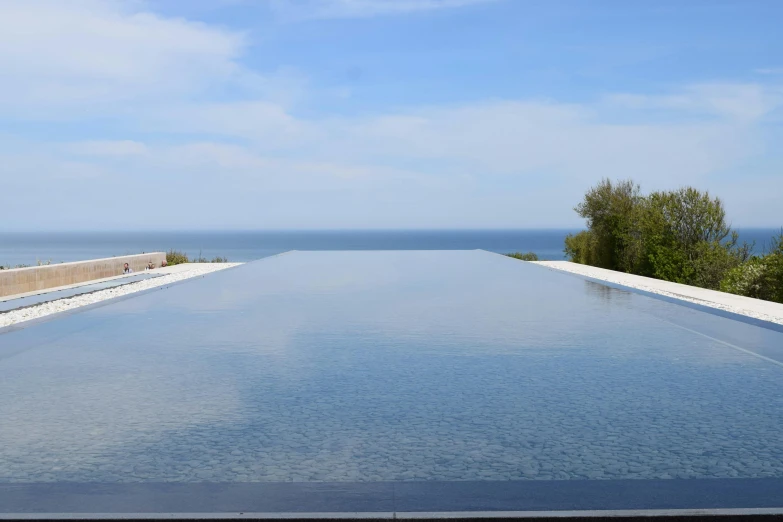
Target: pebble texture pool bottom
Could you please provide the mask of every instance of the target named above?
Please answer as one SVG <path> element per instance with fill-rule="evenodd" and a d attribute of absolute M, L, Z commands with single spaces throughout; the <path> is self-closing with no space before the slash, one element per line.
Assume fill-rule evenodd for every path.
<path fill-rule="evenodd" d="M 751 478 L 783 477 L 783 366 L 783 333 L 591 282 L 581 278 L 482 251 L 291 252 L 175 286 L 0 335 L 0 483 L 80 482 L 103 483 L 170 482 L 328 482 Z"/>

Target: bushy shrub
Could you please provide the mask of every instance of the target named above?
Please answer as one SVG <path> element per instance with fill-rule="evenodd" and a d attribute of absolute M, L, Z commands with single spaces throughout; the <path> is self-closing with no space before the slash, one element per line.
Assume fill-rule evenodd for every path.
<path fill-rule="evenodd" d="M 172 265 L 184 263 L 228 263 L 228 257 L 218 256 L 211 259 L 204 257 L 200 251 L 197 257 L 190 259 L 185 253 L 171 249 L 166 255 L 167 264 Z"/>
<path fill-rule="evenodd" d="M 589 234 L 573 236 L 571 246 L 576 248 L 582 263 L 615 270 L 629 271 L 633 261 L 631 254 L 635 250 L 629 247 L 637 237 L 640 204 L 643 200 L 639 185 L 631 180 L 612 181 L 608 179 L 604 179 L 594 187 L 590 188 L 575 210 L 587 223 Z"/>
<path fill-rule="evenodd" d="M 704 288 L 719 290 L 722 281 L 728 272 L 749 261 L 751 246 L 746 244 L 738 245 L 738 235 L 733 231 L 731 239 L 722 243 L 717 241 L 700 241 L 695 245 L 694 254 L 688 263 L 691 267 L 692 275 L 688 284 Z"/>
<path fill-rule="evenodd" d="M 764 279 L 766 297 L 762 297 L 762 299 L 783 303 L 783 252 L 780 253 L 770 254 L 764 257 L 765 270 Z"/>
<path fill-rule="evenodd" d="M 192 262 L 197 263 L 228 263 L 228 257 L 218 256 L 214 257 L 211 259 L 204 257 L 200 250 L 198 257 L 192 260 Z"/>
<path fill-rule="evenodd" d="M 766 285 L 768 289 L 768 300 L 779 302 L 783 303 L 783 228 L 780 233 L 772 239 L 771 247 L 768 253 L 764 258 L 765 266 L 765 275 Z"/>
<path fill-rule="evenodd" d="M 766 270 L 765 264 L 761 258 L 755 257 L 748 261 L 727 271 L 726 275 L 721 282 L 720 287 L 721 291 L 754 298 L 761 298 L 764 293 L 764 277 Z"/>
<path fill-rule="evenodd" d="M 30 267 L 32 265 L 24 264 L 18 264 L 13 266 L 9 265 L 0 265 L 0 270 L 6 270 L 24 268 Z"/>
<path fill-rule="evenodd" d="M 187 255 L 183 252 L 172 249 L 166 253 L 166 259 L 167 265 L 174 265 L 179 264 L 186 263 L 190 262 Z"/>
<path fill-rule="evenodd" d="M 723 291 L 754 298 L 783 303 L 783 231 L 772 239 L 770 247 L 766 254 L 760 257 L 754 257 L 742 264 L 728 271 L 720 284 L 720 289 Z"/>
<path fill-rule="evenodd" d="M 589 265 L 598 266 L 598 257 L 597 253 L 598 245 L 594 234 L 590 231 L 582 231 L 576 234 L 569 234 L 565 240 L 565 247 L 564 251 L 566 255 L 572 262 Z"/>
<path fill-rule="evenodd" d="M 643 195 L 638 185 L 630 180 L 614 182 L 606 179 L 587 191 L 583 200 L 574 210 L 587 221 L 587 230 L 567 237 L 565 241 L 565 252 L 570 261 L 712 289 L 719 289 L 728 272 L 749 260 L 752 245 L 739 243 L 737 234 L 728 226 L 722 201 L 705 192 L 689 187 Z"/>
<path fill-rule="evenodd" d="M 504 255 L 512 258 L 521 260 L 526 261 L 539 261 L 538 255 L 532 252 L 523 253 L 519 252 L 509 253 Z"/>

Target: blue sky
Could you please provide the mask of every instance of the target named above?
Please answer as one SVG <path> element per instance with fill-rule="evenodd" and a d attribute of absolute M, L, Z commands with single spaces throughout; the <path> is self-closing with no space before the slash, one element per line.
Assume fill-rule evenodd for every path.
<path fill-rule="evenodd" d="M 603 177 L 633 178 L 649 191 L 693 184 L 723 198 L 734 226 L 782 226 L 783 220 L 783 38 L 779 34 L 783 2 L 755 0 L 667 1 L 575 0 L 5 0 L 0 7 L 0 230 L 46 229 L 527 228 L 570 227 L 582 224 L 572 209 L 586 189 Z"/>

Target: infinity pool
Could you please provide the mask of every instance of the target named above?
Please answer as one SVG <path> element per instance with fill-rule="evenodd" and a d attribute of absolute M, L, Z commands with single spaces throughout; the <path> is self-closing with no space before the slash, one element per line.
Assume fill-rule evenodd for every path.
<path fill-rule="evenodd" d="M 0 512 L 269 511 L 370 511 L 419 510 L 783 507 L 783 332 L 642 295 L 483 251 L 368 251 L 362 252 L 292 252 L 19 329 L 0 331 Z"/>

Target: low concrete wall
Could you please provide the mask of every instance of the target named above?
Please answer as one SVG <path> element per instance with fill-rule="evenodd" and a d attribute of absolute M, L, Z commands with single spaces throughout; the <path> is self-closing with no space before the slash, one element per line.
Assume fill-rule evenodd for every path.
<path fill-rule="evenodd" d="M 125 262 L 135 272 L 143 271 L 151 261 L 158 268 L 166 258 L 166 254 L 162 252 L 151 253 L 75 262 L 6 270 L 0 270 L 0 297 L 78 283 L 115 276 L 122 275 Z"/>

